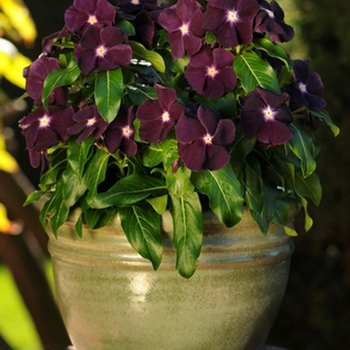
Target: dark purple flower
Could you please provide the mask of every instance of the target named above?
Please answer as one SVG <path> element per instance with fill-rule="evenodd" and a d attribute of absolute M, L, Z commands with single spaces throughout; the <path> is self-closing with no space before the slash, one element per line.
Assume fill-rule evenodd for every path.
<path fill-rule="evenodd" d="M 119 113 L 116 119 L 110 124 L 106 130 L 104 140 L 107 148 L 112 154 L 119 150 L 127 155 L 131 156 L 136 154 L 138 150 L 137 144 L 134 140 L 133 137 L 135 133 L 135 129 L 133 125 L 133 122 L 135 118 L 135 107 L 131 106 L 127 112 L 125 109 L 121 108 Z"/>
<path fill-rule="evenodd" d="M 96 140 L 104 133 L 108 126 L 108 124 L 101 116 L 98 112 L 96 105 L 90 105 L 92 106 L 85 107 L 76 113 L 73 118 L 75 124 L 69 128 L 67 131 L 69 135 L 75 135 L 80 134 L 76 142 L 80 143 L 86 139 L 92 134 Z"/>
<path fill-rule="evenodd" d="M 213 32 L 216 36 L 218 44 L 233 48 L 241 44 L 247 44 L 251 43 L 253 36 L 253 20 L 259 10 L 259 6 L 256 0 L 209 0 L 207 10 L 204 17 L 204 25 L 206 29 Z"/>
<path fill-rule="evenodd" d="M 69 32 L 65 25 L 61 30 L 61 31 L 56 32 L 47 36 L 43 38 L 41 43 L 42 47 L 42 54 L 49 56 L 52 56 L 54 52 L 58 49 L 58 47 L 52 44 L 55 38 L 58 42 L 69 34 Z"/>
<path fill-rule="evenodd" d="M 324 87 L 323 83 L 319 74 L 315 72 L 309 72 L 308 64 L 308 60 L 303 61 L 301 60 L 293 60 L 294 79 L 294 83 L 286 87 L 286 91 L 290 96 L 291 101 L 297 103 L 295 104 L 303 105 L 311 109 L 317 110 L 321 110 L 325 107 L 327 103 L 321 96 L 323 92 Z"/>
<path fill-rule="evenodd" d="M 210 170 L 218 170 L 227 164 L 230 158 L 228 150 L 228 146 L 233 142 L 235 134 L 235 125 L 230 119 L 221 119 L 219 115 L 209 108 L 204 106 L 200 106 L 197 111 L 197 116 L 186 115 L 182 115 L 176 125 L 176 137 L 178 141 L 178 148 L 179 154 L 186 167 L 193 171 Z"/>
<path fill-rule="evenodd" d="M 65 24 L 69 30 L 81 34 L 87 27 L 96 25 L 99 26 L 106 26 L 111 25 L 114 23 L 116 12 L 113 6 L 106 0 L 74 0 L 73 5 L 68 8 L 65 13 Z"/>
<path fill-rule="evenodd" d="M 255 91 L 251 92 L 243 99 L 241 101 L 242 110 L 240 116 L 241 123 L 245 134 L 250 139 L 256 136 L 258 141 L 266 145 L 273 146 L 282 144 L 289 140 L 293 136 L 293 132 L 287 126 L 294 120 L 289 109 L 285 103 L 289 98 L 288 94 L 277 95 L 269 91 L 258 88 Z"/>
<path fill-rule="evenodd" d="M 87 75 L 95 71 L 102 71 L 111 70 L 122 66 L 126 66 L 129 64 L 132 57 L 132 48 L 128 45 L 124 44 L 128 37 L 118 28 L 114 27 L 105 27 L 101 29 L 94 26 L 89 26 L 84 32 L 79 43 L 77 45 L 74 50 L 74 55 L 78 65 L 83 74 Z"/>
<path fill-rule="evenodd" d="M 205 45 L 198 53 L 191 57 L 190 62 L 186 69 L 185 74 L 188 83 L 200 94 L 208 98 L 217 98 L 222 96 L 227 92 L 233 90 L 236 84 L 237 78 L 233 68 L 233 63 L 234 57 L 232 53 L 224 49 L 218 48 L 213 50 L 209 47 Z"/>
<path fill-rule="evenodd" d="M 143 10 L 144 11 L 141 11 L 137 14 L 135 19 L 132 23 L 135 29 L 135 40 L 140 42 L 141 43 L 146 46 L 151 46 L 153 40 L 155 29 L 155 24 L 150 15 L 148 12 Z M 133 36 L 129 39 L 134 40 Z"/>
<path fill-rule="evenodd" d="M 283 11 L 276 1 L 272 0 L 269 4 L 266 0 L 258 0 L 260 5 L 260 10 L 257 15 L 255 19 L 254 31 L 258 33 L 263 33 L 268 32 L 270 36 L 271 40 L 275 41 L 286 42 L 291 40 L 294 36 L 294 31 L 292 27 L 288 25 L 284 22 L 284 13 Z"/>
<path fill-rule="evenodd" d="M 34 100 L 34 104 L 39 105 L 43 104 L 41 98 L 43 87 L 44 82 L 48 74 L 52 71 L 61 69 L 59 62 L 56 58 L 48 57 L 43 55 L 34 61 L 29 67 L 25 68 L 23 74 L 26 79 L 26 90 L 29 96 Z M 49 97 L 48 103 L 62 106 L 66 105 L 68 98 L 68 89 L 65 87 L 56 87 Z"/>
<path fill-rule="evenodd" d="M 204 29 L 203 26 L 203 13 L 201 5 L 196 0 L 179 0 L 176 4 L 164 10 L 160 15 L 158 19 L 159 23 L 168 33 L 168 40 L 171 45 L 172 51 L 173 58 L 180 58 L 187 52 L 190 57 L 199 51 L 203 44 Z"/>
<path fill-rule="evenodd" d="M 73 107 L 63 108 L 56 106 L 49 106 L 48 111 L 41 107 L 38 108 L 19 121 L 19 125 L 22 130 L 22 134 L 26 137 L 26 148 L 29 152 L 31 166 L 35 168 L 39 166 L 41 159 L 47 155 L 47 149 L 62 140 L 64 141 L 68 139 L 67 129 L 73 124 L 72 118 L 74 114 Z"/>
<path fill-rule="evenodd" d="M 156 100 L 147 100 L 141 104 L 137 111 L 136 116 L 141 122 L 140 133 L 140 138 L 145 141 L 153 143 L 157 143 L 165 140 L 169 132 L 184 111 L 184 107 L 176 101 L 176 91 L 171 88 L 167 88 L 157 84 L 154 84 L 158 99 Z"/>
<path fill-rule="evenodd" d="M 123 13 L 134 13 L 143 9 L 150 11 L 158 9 L 157 0 L 118 0 L 118 5 Z"/>

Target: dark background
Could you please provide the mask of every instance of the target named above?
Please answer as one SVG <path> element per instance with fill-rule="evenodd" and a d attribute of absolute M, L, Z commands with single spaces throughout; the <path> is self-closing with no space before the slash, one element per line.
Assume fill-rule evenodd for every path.
<path fill-rule="evenodd" d="M 305 45 L 308 56 L 312 58 L 311 68 L 321 74 L 325 87 L 325 97 L 329 102 L 327 109 L 336 123 L 341 129 L 340 135 L 334 139 L 328 127 L 322 127 L 317 132 L 322 148 L 318 158 L 318 171 L 323 187 L 323 200 L 319 208 L 311 207 L 310 211 L 315 223 L 311 231 L 305 234 L 298 220 L 296 224 L 300 233 L 295 240 L 295 252 L 293 256 L 289 283 L 284 301 L 275 324 L 271 332 L 268 343 L 285 347 L 291 350 L 350 350 L 350 199 L 349 195 L 350 179 L 350 156 L 349 152 L 350 122 L 350 37 L 349 25 L 350 21 L 350 0 L 293 0 L 298 12 L 296 22 L 299 27 L 297 34 Z M 62 28 L 64 10 L 73 2 L 70 0 L 25 0 L 38 28 L 39 36 L 33 48 L 20 48 L 23 53 L 34 60 L 40 52 L 41 38 Z M 39 176 L 38 171 L 30 168 L 27 155 L 24 149 L 23 140 L 17 129 L 18 143 L 17 158 L 28 177 L 35 184 Z M 8 87 L 8 91 L 14 97 L 21 95 L 23 91 Z"/>

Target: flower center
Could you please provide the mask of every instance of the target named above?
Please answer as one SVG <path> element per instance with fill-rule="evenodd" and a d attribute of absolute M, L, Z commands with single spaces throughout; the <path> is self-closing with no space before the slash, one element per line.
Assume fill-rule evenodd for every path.
<path fill-rule="evenodd" d="M 131 0 L 131 4 L 135 5 L 139 5 L 140 4 L 140 0 Z"/>
<path fill-rule="evenodd" d="M 187 34 L 188 34 L 189 30 L 188 24 L 185 23 L 184 22 L 180 28 L 180 30 L 183 36 Z"/>
<path fill-rule="evenodd" d="M 274 18 L 274 14 L 271 10 L 265 9 L 265 10 L 270 18 Z"/>
<path fill-rule="evenodd" d="M 123 136 L 129 138 L 132 134 L 133 133 L 130 127 L 128 126 L 126 126 L 122 128 L 122 132 Z"/>
<path fill-rule="evenodd" d="M 263 115 L 264 113 L 265 120 L 273 120 L 274 118 L 274 113 L 270 106 L 267 106 L 267 108 L 263 110 Z"/>
<path fill-rule="evenodd" d="M 212 142 L 212 137 L 209 133 L 207 134 L 203 137 L 203 140 L 206 145 L 213 143 Z"/>
<path fill-rule="evenodd" d="M 96 56 L 100 57 L 104 57 L 105 53 L 106 55 L 107 50 L 105 46 L 102 45 L 100 46 L 96 49 Z"/>
<path fill-rule="evenodd" d="M 299 82 L 299 87 L 300 91 L 304 93 L 308 91 L 307 90 L 306 84 L 300 83 Z"/>
<path fill-rule="evenodd" d="M 168 122 L 170 121 L 170 117 L 169 112 L 165 111 L 165 113 L 164 111 L 161 117 L 163 122 L 163 123 Z"/>
<path fill-rule="evenodd" d="M 207 75 L 213 78 L 218 72 L 218 70 L 214 67 L 216 66 L 210 66 L 212 67 L 207 67 Z"/>
<path fill-rule="evenodd" d="M 45 114 L 43 117 L 39 118 L 39 128 L 45 128 L 49 126 L 50 122 L 50 118 L 49 116 Z"/>
<path fill-rule="evenodd" d="M 98 22 L 96 16 L 94 15 L 90 15 L 88 19 L 88 23 L 92 25 Z"/>
<path fill-rule="evenodd" d="M 228 10 L 227 15 L 227 20 L 232 23 L 236 22 L 238 19 L 237 11 L 233 10 Z"/>
<path fill-rule="evenodd" d="M 89 118 L 86 123 L 86 126 L 93 126 L 96 122 L 96 120 L 93 116 L 93 118 Z"/>

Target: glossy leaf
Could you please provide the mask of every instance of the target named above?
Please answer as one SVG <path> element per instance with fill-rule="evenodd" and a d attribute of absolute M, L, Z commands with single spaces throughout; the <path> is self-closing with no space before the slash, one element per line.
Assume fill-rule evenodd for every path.
<path fill-rule="evenodd" d="M 67 168 L 62 174 L 62 178 L 63 183 L 62 194 L 63 199 L 67 207 L 72 207 L 81 197 L 86 191 L 87 187 L 83 178 L 75 173 L 71 167 L 67 167 Z"/>
<path fill-rule="evenodd" d="M 168 170 L 166 180 L 167 190 L 168 188 L 169 194 L 173 197 L 181 197 L 185 195 L 188 191 L 193 191 L 194 187 L 190 180 L 191 175 L 192 171 L 182 165 L 177 169 L 175 174 L 170 167 Z"/>
<path fill-rule="evenodd" d="M 47 76 L 44 82 L 42 96 L 42 100 L 44 108 L 47 109 L 48 107 L 48 101 L 49 97 L 53 90 L 57 87 L 68 86 L 75 82 L 79 76 L 81 72 L 77 65 L 76 61 L 72 58 L 70 62 L 66 69 L 55 70 L 51 71 Z"/>
<path fill-rule="evenodd" d="M 325 110 L 316 111 L 314 110 L 310 110 L 311 113 L 317 117 L 325 121 L 326 123 L 331 129 L 334 135 L 335 136 L 339 136 L 337 135 L 341 132 L 340 131 L 339 127 L 335 125 L 335 124 L 331 119 L 327 111 Z"/>
<path fill-rule="evenodd" d="M 130 45 L 133 51 L 133 58 L 137 59 L 138 60 L 144 60 L 151 63 L 156 70 L 162 73 L 166 72 L 165 71 L 165 63 L 162 56 L 158 53 L 154 51 L 148 50 L 141 44 L 138 42 L 129 40 L 126 44 Z"/>
<path fill-rule="evenodd" d="M 173 244 L 176 250 L 176 268 L 181 275 L 186 278 L 190 278 L 196 270 L 196 262 L 199 256 L 201 249 L 203 240 L 202 227 L 202 207 L 197 193 L 193 192 L 187 192 L 183 197 L 171 197 L 171 205 L 170 209 L 173 220 L 173 225 L 174 229 L 173 234 Z"/>
<path fill-rule="evenodd" d="M 253 42 L 253 44 L 256 48 L 264 51 L 271 57 L 277 58 L 278 59 L 282 61 L 289 69 L 290 70 L 292 70 L 292 62 L 289 56 L 281 46 L 276 44 L 273 42 L 265 38 L 255 38 Z"/>
<path fill-rule="evenodd" d="M 163 195 L 163 196 L 152 198 L 147 198 L 146 200 L 159 215 L 163 215 L 167 208 L 168 199 L 168 195 Z"/>
<path fill-rule="evenodd" d="M 157 270 L 161 262 L 162 256 L 161 224 L 161 216 L 151 209 L 150 211 L 148 206 L 134 206 L 130 207 L 126 207 L 118 209 L 121 221 L 121 225 L 130 244 L 142 257 L 151 261 L 154 269 Z"/>
<path fill-rule="evenodd" d="M 116 69 L 107 71 L 96 72 L 95 87 L 95 99 L 97 108 L 103 119 L 109 123 L 111 123 L 116 117 L 120 108 L 122 96 L 123 96 L 124 90 L 123 76 L 121 68 Z"/>
<path fill-rule="evenodd" d="M 295 182 L 298 189 L 298 193 L 311 199 L 311 200 L 315 205 L 319 205 L 321 201 L 322 195 L 322 189 L 318 175 L 315 173 L 312 174 L 306 178 L 302 177 L 301 175 L 297 173 L 295 177 Z"/>
<path fill-rule="evenodd" d="M 234 69 L 245 91 L 248 93 L 255 90 L 257 86 L 275 93 L 280 94 L 280 89 L 276 74 L 275 72 L 268 62 L 260 58 L 256 53 L 250 52 L 247 52 L 235 57 L 234 64 Z"/>
<path fill-rule="evenodd" d="M 224 223 L 227 227 L 231 227 L 237 224 L 241 220 L 243 211 L 243 199 L 241 185 L 232 169 L 231 165 L 228 165 L 216 171 L 205 171 L 193 173 L 191 178 L 195 187 L 199 192 L 208 196 L 209 200 L 209 204 L 211 209 L 222 223 Z"/>
<path fill-rule="evenodd" d="M 165 193 L 166 189 L 164 181 L 158 178 L 154 177 L 136 174 L 133 174 L 122 179 L 110 188 L 107 192 L 94 195 L 89 201 L 89 205 L 93 208 L 104 208 L 112 206 L 122 207 L 123 206 L 130 206 L 146 198 L 151 195 L 158 196 Z"/>
<path fill-rule="evenodd" d="M 315 171 L 316 167 L 316 162 L 314 158 L 313 150 L 314 144 L 312 137 L 300 128 L 293 124 L 291 124 L 290 127 L 294 133 L 293 138 L 286 143 L 287 147 L 300 159 L 302 172 L 304 177 L 308 177 Z"/>

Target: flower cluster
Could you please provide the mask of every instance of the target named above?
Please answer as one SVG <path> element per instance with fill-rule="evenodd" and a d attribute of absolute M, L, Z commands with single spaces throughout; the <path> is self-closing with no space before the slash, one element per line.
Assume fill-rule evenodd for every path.
<path fill-rule="evenodd" d="M 65 26 L 61 31 L 44 39 L 42 55 L 25 71 L 27 93 L 33 101 L 33 111 L 19 122 L 25 137 L 32 167 L 42 167 L 40 189 L 29 198 L 28 202 L 50 195 L 43 209 L 42 218 L 50 218 L 54 232 L 67 218 L 72 207 L 80 207 L 81 215 L 77 223 L 78 234 L 83 221 L 93 228 L 105 225 L 117 211 L 130 242 L 143 256 L 150 259 L 156 269 L 160 262 L 160 215 L 169 208 L 174 220 L 180 215 L 197 218 L 189 224 L 175 226 L 174 243 L 178 253 L 178 270 L 187 277 L 193 273 L 201 244 L 201 211 L 208 205 L 225 225 L 232 226 L 239 222 L 245 204 L 263 233 L 267 232 L 270 221 L 286 226 L 288 203 L 291 196 L 305 208 L 307 230 L 310 222 L 307 210 L 307 198 L 318 204 L 320 187 L 315 170 L 316 147 L 312 132 L 318 124 L 327 123 L 336 135 L 338 130 L 324 109 L 327 102 L 322 98 L 323 86 L 320 75 L 309 70 L 309 61 L 292 60 L 278 43 L 291 40 L 294 35 L 293 28 L 284 22 L 284 12 L 275 0 L 180 0 L 174 5 L 158 5 L 156 0 L 121 0 L 111 3 L 106 0 L 75 0 L 64 14 Z M 134 220 L 141 225 L 149 225 L 148 229 L 133 227 L 141 232 L 151 232 L 149 237 L 136 238 L 130 231 L 130 223 L 136 214 L 144 216 L 144 220 Z M 181 259 L 182 254 L 190 254 L 191 259 Z M 307 190 L 312 187 L 316 193 Z"/>

